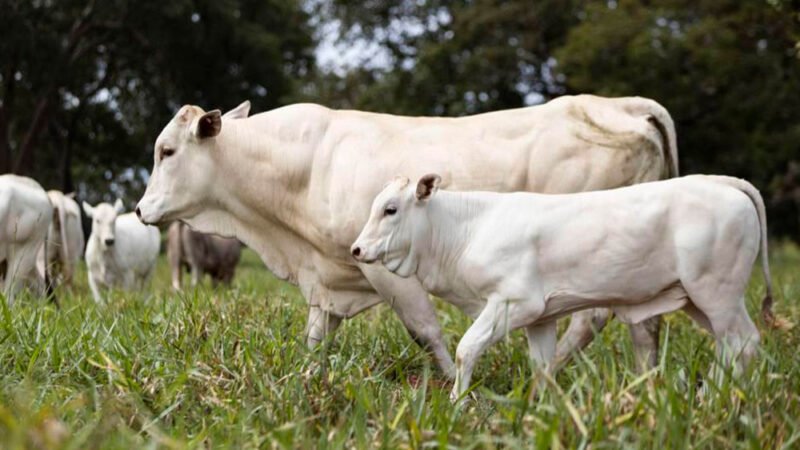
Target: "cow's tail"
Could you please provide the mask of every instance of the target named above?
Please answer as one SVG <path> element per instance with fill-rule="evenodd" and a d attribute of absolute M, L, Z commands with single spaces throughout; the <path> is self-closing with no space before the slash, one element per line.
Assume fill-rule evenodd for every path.
<path fill-rule="evenodd" d="M 779 327 L 783 325 L 783 321 L 776 317 L 772 311 L 773 301 L 773 292 L 772 283 L 769 266 L 768 247 L 767 226 L 766 211 L 763 199 L 759 191 L 750 183 L 742 179 L 731 177 L 718 176 L 714 178 L 722 182 L 739 190 L 748 196 L 752 202 L 757 212 L 760 228 L 761 263 L 765 286 L 766 294 L 762 301 L 761 316 L 765 323 L 771 327 Z"/>
<path fill-rule="evenodd" d="M 647 119 L 659 132 L 662 138 L 662 147 L 663 155 L 667 169 L 666 178 L 674 178 L 679 176 L 679 172 L 678 153 L 676 131 L 674 123 L 668 111 L 660 103 L 650 100 Z"/>
<path fill-rule="evenodd" d="M 675 125 L 667 109 L 659 103 L 651 99 L 640 97 L 629 97 L 625 99 L 625 109 L 631 114 L 639 116 L 644 115 L 649 123 L 657 130 L 661 138 L 661 146 L 666 168 L 663 179 L 679 177 L 678 149 Z"/>
<path fill-rule="evenodd" d="M 68 263 L 69 265 L 71 260 L 70 258 L 66 222 L 67 215 L 65 209 L 65 203 L 63 199 L 59 199 L 59 204 L 57 205 L 60 233 L 60 243 L 62 259 L 62 266 L 65 267 Z"/>

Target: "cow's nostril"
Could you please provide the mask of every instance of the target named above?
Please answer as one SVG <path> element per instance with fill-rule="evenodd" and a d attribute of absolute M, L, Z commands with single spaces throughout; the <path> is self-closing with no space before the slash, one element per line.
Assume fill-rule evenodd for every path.
<path fill-rule="evenodd" d="M 114 239 L 105 239 L 105 241 L 104 241 L 106 246 L 112 246 L 114 243 L 115 242 Z"/>
<path fill-rule="evenodd" d="M 141 220 L 141 212 L 139 207 L 136 207 L 135 212 L 137 217 Z"/>
<path fill-rule="evenodd" d="M 352 249 L 352 255 L 355 257 L 359 257 L 361 253 L 361 251 L 360 247 L 356 247 Z"/>

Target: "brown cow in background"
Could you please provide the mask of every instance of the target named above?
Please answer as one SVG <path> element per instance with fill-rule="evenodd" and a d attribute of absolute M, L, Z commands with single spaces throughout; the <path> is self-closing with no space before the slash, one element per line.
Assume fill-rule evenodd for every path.
<path fill-rule="evenodd" d="M 191 271 L 192 277 L 192 287 L 197 285 L 203 273 L 209 274 L 214 285 L 220 282 L 230 285 L 235 273 L 235 268 L 239 261 L 241 253 L 241 243 L 236 239 L 225 238 L 214 235 L 201 233 L 191 230 L 186 224 L 175 222 L 169 226 L 167 252 L 172 274 L 172 285 L 175 290 L 181 290 L 182 267 L 186 266 Z"/>

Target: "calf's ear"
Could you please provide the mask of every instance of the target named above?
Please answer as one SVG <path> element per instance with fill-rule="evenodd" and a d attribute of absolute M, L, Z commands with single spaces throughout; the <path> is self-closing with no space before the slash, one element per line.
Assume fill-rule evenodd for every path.
<path fill-rule="evenodd" d="M 92 206 L 85 201 L 83 201 L 82 204 L 83 209 L 87 217 L 92 218 L 94 209 Z"/>
<path fill-rule="evenodd" d="M 220 110 L 213 110 L 203 114 L 195 121 L 193 133 L 197 138 L 202 139 L 213 137 L 218 135 L 221 130 L 222 123 L 221 120 L 221 114 Z"/>
<path fill-rule="evenodd" d="M 121 199 L 117 198 L 114 204 L 114 207 L 118 215 L 124 212 L 124 205 Z"/>
<path fill-rule="evenodd" d="M 222 117 L 226 119 L 238 119 L 247 118 L 250 110 L 251 105 L 249 100 L 246 100 L 233 109 L 225 113 Z"/>
<path fill-rule="evenodd" d="M 441 182 L 441 177 L 436 174 L 427 174 L 422 177 L 418 182 L 416 190 L 416 198 L 421 201 L 428 200 L 438 189 Z"/>

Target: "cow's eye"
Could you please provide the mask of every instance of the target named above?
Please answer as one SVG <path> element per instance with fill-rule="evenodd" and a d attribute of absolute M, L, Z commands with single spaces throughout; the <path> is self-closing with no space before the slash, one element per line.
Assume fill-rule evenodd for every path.
<path fill-rule="evenodd" d="M 384 212 L 385 217 L 386 216 L 390 216 L 393 215 L 397 212 L 397 208 L 394 206 L 387 206 Z"/>
<path fill-rule="evenodd" d="M 161 153 L 161 158 L 162 160 L 171 156 L 174 155 L 175 151 L 174 149 L 170 148 L 164 148 Z"/>

